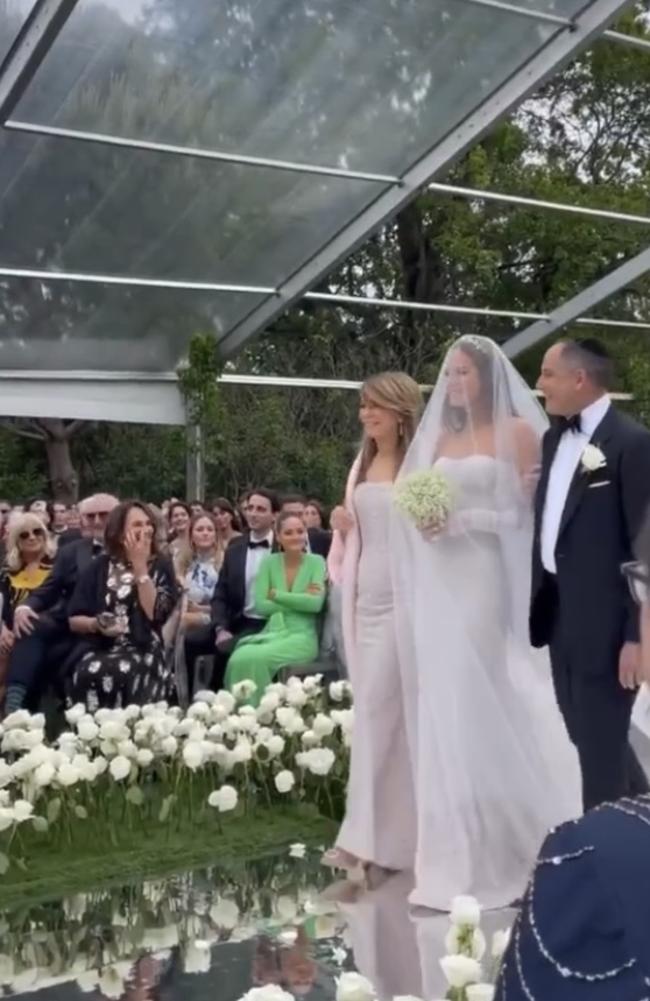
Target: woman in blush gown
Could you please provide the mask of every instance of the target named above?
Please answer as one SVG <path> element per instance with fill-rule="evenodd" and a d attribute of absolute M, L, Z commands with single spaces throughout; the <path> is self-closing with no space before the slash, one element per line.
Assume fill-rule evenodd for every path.
<path fill-rule="evenodd" d="M 502 352 L 488 338 L 462 337 L 450 351 L 402 469 L 402 475 L 434 467 L 448 482 L 453 497 L 447 522 L 423 533 L 399 513 L 394 514 L 392 564 L 399 627 L 398 638 L 408 729 L 413 736 L 415 787 L 418 827 L 413 904 L 445 911 L 456 894 L 473 894 L 487 909 L 506 906 L 523 895 L 529 871 L 549 827 L 580 814 L 580 779 L 577 755 L 568 738 L 554 698 L 548 656 L 530 649 L 528 631 L 533 523 L 532 501 L 539 458 L 539 444 L 548 422 L 535 397 Z"/>
<path fill-rule="evenodd" d="M 362 448 L 348 479 L 345 508 L 335 509 L 331 520 L 335 531 L 329 562 L 330 578 L 342 587 L 342 623 L 347 666 L 353 691 L 355 717 L 346 813 L 335 847 L 323 856 L 324 864 L 347 871 L 353 878 L 362 877 L 371 865 L 388 870 L 403 870 L 413 865 L 415 841 L 413 786 L 404 717 L 391 581 L 389 541 L 393 483 L 414 434 L 421 409 L 421 395 L 417 384 L 404 373 L 383 373 L 367 380 L 361 390 L 360 418 L 364 432 Z"/>

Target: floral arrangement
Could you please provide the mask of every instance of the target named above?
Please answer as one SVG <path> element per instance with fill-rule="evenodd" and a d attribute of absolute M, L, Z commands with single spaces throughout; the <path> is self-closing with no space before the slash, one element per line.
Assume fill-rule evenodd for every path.
<path fill-rule="evenodd" d="M 421 530 L 442 527 L 446 521 L 452 507 L 453 497 L 451 488 L 445 477 L 437 470 L 425 470 L 412 473 L 397 483 L 395 491 L 395 501 L 397 508 Z"/>
<path fill-rule="evenodd" d="M 20 710 L 7 717 L 0 727 L 0 875 L 14 864 L 24 869 L 35 841 L 45 839 L 50 847 L 94 842 L 119 846 L 136 829 L 144 831 L 211 818 L 220 832 L 222 815 L 286 803 L 313 803 L 325 816 L 340 818 L 347 776 L 353 714 L 349 684 L 341 680 L 324 687 L 321 675 L 269 685 L 256 709 L 245 703 L 254 690 L 253 682 L 243 682 L 232 692 L 201 692 L 187 711 L 161 703 L 89 712 L 80 704 L 65 713 L 69 728 L 52 743 L 46 741 L 44 717 Z"/>

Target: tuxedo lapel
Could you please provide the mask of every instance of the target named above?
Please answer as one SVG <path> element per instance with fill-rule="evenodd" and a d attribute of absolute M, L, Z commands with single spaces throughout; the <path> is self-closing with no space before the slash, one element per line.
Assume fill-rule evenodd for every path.
<path fill-rule="evenodd" d="M 558 535 L 558 540 L 578 509 L 590 482 L 589 474 L 583 467 L 580 460 L 573 477 L 563 512 Z M 616 412 L 611 405 L 605 416 L 594 432 L 589 443 L 599 447 L 605 445 L 610 439 L 616 427 L 617 417 Z"/>
<path fill-rule="evenodd" d="M 231 545 L 232 573 L 232 580 L 233 584 L 231 601 L 234 609 L 243 609 L 246 598 L 246 563 L 248 548 L 248 542 L 247 538 L 243 538 L 238 544 Z"/>

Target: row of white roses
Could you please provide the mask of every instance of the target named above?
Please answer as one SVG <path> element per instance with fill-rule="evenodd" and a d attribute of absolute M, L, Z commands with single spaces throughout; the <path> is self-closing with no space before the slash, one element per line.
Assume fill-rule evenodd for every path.
<path fill-rule="evenodd" d="M 224 780 L 239 766 L 254 762 L 263 767 L 278 793 L 289 794 L 301 774 L 326 777 L 349 745 L 353 720 L 348 683 L 336 682 L 325 689 L 319 676 L 269 685 L 257 708 L 242 703 L 254 692 L 253 682 L 243 682 L 232 692 L 201 692 L 186 712 L 163 703 L 87 712 L 81 704 L 65 713 L 70 728 L 51 745 L 45 739 L 45 717 L 20 711 L 8 716 L 0 727 L 0 831 L 31 820 L 34 826 L 47 826 L 47 819 L 34 817 L 34 806 L 46 790 L 65 790 L 93 783 L 101 777 L 130 786 L 127 795 L 134 806 L 142 802 L 138 780 L 155 768 L 163 780 L 172 768 L 193 774 L 210 767 Z M 222 813 L 236 808 L 239 792 L 235 784 L 224 782 L 210 794 L 208 803 Z"/>

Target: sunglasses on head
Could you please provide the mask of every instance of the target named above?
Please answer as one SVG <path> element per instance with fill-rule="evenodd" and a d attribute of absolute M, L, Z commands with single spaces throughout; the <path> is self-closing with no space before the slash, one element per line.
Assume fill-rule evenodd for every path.
<path fill-rule="evenodd" d="M 621 568 L 623 574 L 627 582 L 632 597 L 637 604 L 642 605 L 650 602 L 650 572 L 646 564 L 638 561 L 623 564 Z"/>
<path fill-rule="evenodd" d="M 43 528 L 37 527 L 38 528 L 22 530 L 19 534 L 19 541 L 25 541 L 32 537 L 37 538 L 43 538 L 45 533 Z"/>

